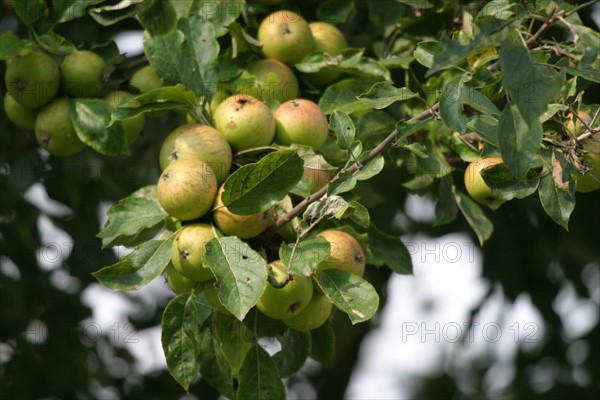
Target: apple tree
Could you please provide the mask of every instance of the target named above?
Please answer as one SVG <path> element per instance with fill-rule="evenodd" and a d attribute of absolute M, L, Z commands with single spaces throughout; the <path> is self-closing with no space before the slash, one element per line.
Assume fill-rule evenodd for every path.
<path fill-rule="evenodd" d="M 581 19 L 593 4 L 546 1 L 393 1 L 389 0 L 267 1 L 238 0 L 32 1 L 10 3 L 18 28 L 0 34 L 5 86 L 1 162 L 3 212 L 0 221 L 3 255 L 18 266 L 36 262 L 10 245 L 38 235 L 33 218 L 41 212 L 18 197 L 33 185 L 42 181 L 50 197 L 74 209 L 70 217 L 53 216 L 54 222 L 95 249 L 92 264 L 75 245 L 69 259 L 79 278 L 90 283 L 93 278 L 107 291 L 136 291 L 157 280 L 167 283 L 174 293 L 159 315 L 163 351 L 170 376 L 184 391 L 197 392 L 199 384 L 227 398 L 285 399 L 286 387 L 310 358 L 327 366 L 350 331 L 361 332 L 384 302 L 383 289 L 391 273 L 409 275 L 413 269 L 409 252 L 391 221 L 408 192 L 435 201 L 434 223 L 420 229 L 433 234 L 468 229 L 486 254 L 488 244 L 512 235 L 501 217 L 506 210 L 544 210 L 536 217 L 567 231 L 578 200 L 589 203 L 600 187 L 600 109 L 597 103 L 600 78 L 600 34 Z M 120 50 L 113 38 L 128 29 L 143 30 L 143 54 L 131 57 Z M 102 199 L 112 203 L 99 230 L 95 214 Z M 279 341 L 282 349 L 273 354 L 264 343 L 266 339 Z M 99 169 L 98 175 L 80 175 L 83 166 Z M 340 330 L 340 316 L 352 325 Z M 16 318 L 15 332 L 27 321 Z M 27 219 L 27 229 L 12 229 Z"/>

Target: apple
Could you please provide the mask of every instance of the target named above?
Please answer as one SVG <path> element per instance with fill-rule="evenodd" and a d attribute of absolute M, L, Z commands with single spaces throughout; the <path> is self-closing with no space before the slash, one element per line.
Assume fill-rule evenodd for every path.
<path fill-rule="evenodd" d="M 287 64 L 294 64 L 299 62 L 314 49 L 314 42 L 311 31 L 308 24 L 300 15 L 288 10 L 281 10 L 273 13 L 266 17 L 261 23 L 258 30 L 258 39 L 262 44 L 262 52 L 267 58 L 279 60 Z"/>
<path fill-rule="evenodd" d="M 276 101 L 280 103 L 297 98 L 299 95 L 299 87 L 298 82 L 292 70 L 285 64 L 277 60 L 271 59 L 265 59 L 252 62 L 246 66 L 246 71 L 256 78 L 256 86 L 247 88 L 247 90 L 241 91 L 245 94 L 251 95 L 262 101 L 270 104 Z"/>
<path fill-rule="evenodd" d="M 504 200 L 494 195 L 490 187 L 486 183 L 481 175 L 481 171 L 484 169 L 489 169 L 504 162 L 501 157 L 489 157 L 487 158 L 479 158 L 471 162 L 466 169 L 464 177 L 465 186 L 467 191 L 472 198 L 480 204 L 496 207 L 504 203 Z"/>
<path fill-rule="evenodd" d="M 40 110 L 36 119 L 35 130 L 36 138 L 40 146 L 47 150 L 51 154 L 59 156 L 69 156 L 77 153 L 83 149 L 85 145 L 79 138 L 69 117 L 69 99 L 64 98 L 57 98 Z"/>
<path fill-rule="evenodd" d="M 76 51 L 66 56 L 63 60 L 60 67 L 61 77 L 63 89 L 69 96 L 80 98 L 91 98 L 98 97 L 103 89 L 106 82 L 106 65 L 103 59 L 95 53 L 85 50 Z"/>
<path fill-rule="evenodd" d="M 32 108 L 38 108 L 50 102 L 56 95 L 59 88 L 60 78 L 60 74 L 58 66 L 54 59 L 42 51 L 34 50 L 28 54 L 8 59 L 5 76 L 5 83 L 8 93 L 20 104 L 25 107 Z"/>
<path fill-rule="evenodd" d="M 600 189 L 600 133 L 595 133 L 595 134 L 582 141 L 582 146 L 586 152 L 584 158 L 588 163 L 589 170 L 583 175 L 579 175 L 576 179 L 576 192 L 588 193 Z"/>
<path fill-rule="evenodd" d="M 162 86 L 162 82 L 160 78 L 156 73 L 154 68 L 150 65 L 146 65 L 135 72 L 132 76 L 129 83 L 131 87 L 136 89 L 142 94 L 158 88 Z"/>
<path fill-rule="evenodd" d="M 314 291 L 312 298 L 308 304 L 303 310 L 293 317 L 288 319 L 284 319 L 283 321 L 287 326 L 300 331 L 309 331 L 317 328 L 324 324 L 328 319 L 331 313 L 333 304 L 327 297 L 325 294 L 320 291 Z"/>
<path fill-rule="evenodd" d="M 209 211 L 214 201 L 218 187 L 215 175 L 209 165 L 199 160 L 182 160 L 170 164 L 163 172 L 159 178 L 157 189 L 158 199 L 160 204 L 167 213 L 177 219 L 183 221 L 193 220 L 201 217 Z"/>
<path fill-rule="evenodd" d="M 168 285 L 176 294 L 180 294 L 190 292 L 195 286 L 196 282 L 187 278 L 180 273 L 175 268 L 172 263 L 169 263 L 166 270 L 167 280 Z"/>
<path fill-rule="evenodd" d="M 23 129 L 32 130 L 35 128 L 35 123 L 38 112 L 38 109 L 34 109 L 23 106 L 18 102 L 7 92 L 4 98 L 4 102 L 3 104 L 4 110 L 9 120 L 15 125 Z"/>
<path fill-rule="evenodd" d="M 310 23 L 309 26 L 314 39 L 315 50 L 323 52 L 328 56 L 336 56 L 342 53 L 342 51 L 348 48 L 348 44 L 345 37 L 341 31 L 333 25 L 319 21 Z M 326 67 L 315 73 L 310 73 L 305 75 L 310 83 L 317 86 L 325 85 L 337 79 L 342 73 L 341 71 L 331 67 Z"/>
<path fill-rule="evenodd" d="M 318 268 L 322 270 L 329 269 L 342 269 L 361 277 L 364 275 L 366 261 L 363 250 L 359 243 L 354 237 L 347 233 L 339 230 L 327 230 L 316 235 L 325 238 L 330 244 L 330 255 L 323 261 L 319 264 Z"/>
<path fill-rule="evenodd" d="M 591 124 L 592 120 L 591 116 L 587 112 L 583 111 L 579 111 L 578 114 L 579 118 L 577 118 L 575 123 L 573 123 L 573 114 L 570 113 L 566 116 L 569 120 L 566 125 L 567 130 L 571 134 L 579 135 L 583 134 L 586 128 L 584 124 L 580 121 L 583 120 L 588 126 Z"/>
<path fill-rule="evenodd" d="M 272 111 L 263 103 L 253 97 L 245 95 L 235 95 L 229 97 L 218 106 L 213 117 L 214 123 L 217 130 L 221 132 L 234 150 L 239 151 L 257 147 L 267 146 L 272 143 L 275 132 L 275 122 Z"/>
<path fill-rule="evenodd" d="M 214 275 L 211 270 L 203 265 L 202 259 L 206 251 L 206 244 L 215 237 L 211 226 L 204 223 L 196 223 L 184 227 L 175 237 L 172 248 L 172 256 L 171 260 L 173 265 L 178 272 L 185 277 L 193 281 L 203 282 L 209 280 L 214 279 Z"/>
<path fill-rule="evenodd" d="M 221 302 L 218 297 L 218 293 L 217 282 L 213 280 L 204 283 L 204 290 L 205 296 L 209 304 L 216 310 L 222 313 L 227 314 L 232 314 L 225 307 Z"/>
<path fill-rule="evenodd" d="M 209 165 L 215 174 L 218 184 L 222 183 L 226 179 L 232 164 L 232 153 L 230 145 L 222 134 L 218 131 L 210 126 L 195 124 L 188 124 L 180 127 L 171 132 L 164 141 L 160 150 L 159 160 L 161 169 L 164 169 L 173 162 L 181 160 L 196 159 L 204 162 Z"/>
<path fill-rule="evenodd" d="M 145 123 L 145 116 L 142 114 L 138 115 L 138 116 L 121 121 L 125 135 L 129 144 L 133 143 L 138 137 L 142 131 L 144 127 Z M 104 100 L 107 101 L 112 108 L 116 108 L 120 102 L 122 98 L 131 95 L 124 91 L 115 91 L 108 94 L 104 97 Z M 139 107 L 139 102 L 135 101 L 132 105 L 138 105 Z"/>
<path fill-rule="evenodd" d="M 261 312 L 271 318 L 276 319 L 283 320 L 291 318 L 299 314 L 309 303 L 313 295 L 313 283 L 310 277 L 295 275 L 294 278 L 281 288 L 277 288 L 271 284 L 267 284 L 266 289 L 256 305 Z M 276 282 L 282 282 L 286 279 L 287 273 L 287 268 L 281 260 L 277 260 L 269 264 L 269 272 Z"/>
<path fill-rule="evenodd" d="M 274 113 L 276 123 L 275 142 L 282 145 L 287 145 L 296 144 L 309 146 L 316 150 L 320 148 L 327 139 L 328 131 L 328 122 L 327 118 L 319 106 L 315 103 L 309 100 L 303 99 L 297 99 L 281 104 Z"/>
<path fill-rule="evenodd" d="M 213 220 L 220 231 L 229 236 L 236 236 L 242 239 L 249 239 L 257 236 L 264 232 L 273 222 L 273 214 L 269 211 L 246 215 L 240 215 L 232 213 L 228 208 L 223 205 L 221 198 L 225 187 L 222 185 L 217 194 L 213 214 Z"/>

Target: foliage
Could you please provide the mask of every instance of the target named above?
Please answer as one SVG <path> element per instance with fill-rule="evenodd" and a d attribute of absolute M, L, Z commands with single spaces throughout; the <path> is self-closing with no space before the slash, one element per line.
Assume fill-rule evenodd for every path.
<path fill-rule="evenodd" d="M 67 226 L 70 234 L 91 238 L 96 225 L 93 214 L 101 199 L 118 200 L 107 212 L 108 221 L 93 244 L 100 250 L 121 245 L 132 251 L 117 261 L 108 250 L 89 263 L 73 248 L 72 265 L 86 265 L 77 275 L 93 275 L 106 289 L 134 291 L 163 276 L 171 258 L 172 241 L 180 228 L 162 208 L 154 192 L 159 173 L 156 147 L 173 128 L 186 123 L 213 124 L 211 102 L 219 89 L 235 94 L 261 84 L 243 70 L 245 65 L 262 56 L 256 34 L 259 23 L 277 8 L 294 9 L 308 21 L 319 20 L 340 24 L 352 47 L 335 56 L 316 50 L 292 67 L 299 77 L 302 96 L 317 103 L 329 120 L 330 137 L 320 149 L 275 144 L 234 154 L 234 166 L 224 185 L 223 204 L 234 214 L 276 213 L 274 224 L 261 235 L 245 241 L 233 236 L 219 236 L 207 243 L 202 262 L 216 276 L 220 302 L 230 314 L 214 310 L 199 284 L 190 292 L 173 297 L 162 311 L 162 344 L 170 374 L 181 387 L 191 391 L 199 376 L 226 398 L 285 398 L 282 378 L 295 375 L 309 357 L 324 363 L 331 358 L 334 333 L 330 321 L 311 333 L 300 332 L 265 317 L 254 307 L 269 282 L 267 261 L 281 258 L 287 265 L 290 280 L 295 274 L 312 277 L 315 286 L 354 324 L 366 322 L 378 311 L 381 286 L 342 270 L 319 270 L 317 265 L 333 251 L 316 233 L 331 227 L 351 233 L 361 243 L 369 268 L 403 274 L 413 273 L 409 252 L 360 190 L 385 176 L 391 178 L 386 184 L 435 200 L 435 228 L 452 230 L 466 222 L 481 245 L 497 239 L 495 214 L 512 205 L 508 203 L 495 210 L 471 200 L 464 187 L 466 165 L 479 157 L 501 156 L 504 163 L 481 173 L 496 197 L 510 202 L 538 200 L 549 219 L 567 230 L 576 206 L 576 181 L 591 167 L 585 144 L 597 139 L 600 107 L 589 100 L 589 94 L 600 80 L 600 34 L 584 24 L 577 13 L 589 6 L 545 1 L 437 2 L 334 0 L 323 2 L 286 1 L 280 6 L 266 6 L 238 0 L 132 1 L 121 4 L 96 0 L 83 2 L 39 1 L 14 2 L 12 7 L 30 35 L 0 34 L 0 59 L 9 60 L 40 47 L 58 60 L 84 46 L 99 54 L 108 65 L 105 91 L 127 87 L 134 69 L 149 62 L 164 84 L 159 88 L 125 97 L 115 109 L 102 99 L 71 99 L 69 117 L 79 138 L 90 148 L 72 158 L 78 163 L 119 169 L 133 162 L 135 179 L 125 185 L 111 185 L 111 177 L 102 174 L 100 186 L 86 178 L 61 180 L 65 162 L 35 151 L 32 138 L 2 138 L 2 162 L 13 174 L 1 172 L 3 192 L 21 193 L 43 179 L 50 196 L 73 206 L 78 223 L 53 216 L 55 224 Z M 60 32 L 81 20 L 107 29 L 126 23 L 139 24 L 143 29 L 144 57 L 130 59 L 111 41 L 95 46 Z M 304 165 L 317 155 L 336 171 L 326 185 L 312 193 L 305 190 Z M 123 129 L 124 121 L 142 114 L 157 121 L 136 144 L 128 144 Z M 41 212 L 13 196 L 2 196 L 2 210 L 14 208 L 19 218 L 32 218 Z M 310 74 L 328 69 L 340 72 L 340 77 L 323 88 L 311 84 Z M 10 232 L 11 215 L 1 215 L 2 240 L 23 235 L 38 237 L 34 223 L 28 233 Z M 592 116 L 581 133 L 569 130 L 567 126 L 582 110 Z M 275 337 L 282 344 L 281 352 L 270 356 L 259 339 Z M 26 180 L 16 179 L 13 171 L 27 170 L 29 164 L 41 167 Z M 6 256 L 20 266 L 25 255 L 5 251 Z M 553 41 L 553 36 L 569 34 L 573 40 Z M 91 193 L 81 201 L 76 194 L 89 189 Z M 267 105 L 274 110 L 280 105 L 274 100 Z"/>

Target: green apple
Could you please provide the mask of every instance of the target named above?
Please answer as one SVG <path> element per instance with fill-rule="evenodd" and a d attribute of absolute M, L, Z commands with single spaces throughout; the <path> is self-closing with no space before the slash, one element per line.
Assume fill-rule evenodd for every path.
<path fill-rule="evenodd" d="M 328 56 L 334 57 L 340 54 L 344 50 L 348 48 L 348 44 L 342 32 L 333 25 L 321 21 L 309 23 L 309 27 L 314 38 L 315 50 L 323 52 Z M 326 67 L 315 73 L 306 74 L 308 81 L 314 85 L 319 86 L 333 82 L 340 76 L 342 72 L 331 67 Z"/>
<path fill-rule="evenodd" d="M 198 160 L 182 160 L 170 164 L 163 172 L 159 178 L 157 188 L 158 198 L 159 202 L 165 211 L 170 215 L 181 221 L 190 221 L 201 217 L 209 211 L 214 201 L 218 187 L 216 178 L 214 173 L 208 164 Z"/>
<path fill-rule="evenodd" d="M 269 104 L 276 102 L 282 103 L 286 101 L 298 98 L 299 94 L 299 87 L 298 82 L 292 70 L 285 64 L 277 60 L 271 59 L 265 59 L 252 62 L 246 66 L 246 71 L 256 78 L 256 86 L 247 88 L 240 92 L 256 97 L 256 98 Z"/>
<path fill-rule="evenodd" d="M 61 78 L 63 90 L 70 96 L 78 98 L 91 98 L 98 97 L 102 91 L 106 82 L 106 65 L 103 59 L 95 53 L 85 50 L 76 51 L 66 56 L 60 66 Z"/>
<path fill-rule="evenodd" d="M 588 163 L 589 170 L 583 175 L 579 175 L 576 179 L 576 188 L 577 192 L 588 193 L 600 189 L 600 133 L 595 133 L 595 134 L 582 141 L 582 146 L 585 152 L 584 158 Z"/>
<path fill-rule="evenodd" d="M 70 101 L 66 98 L 57 98 L 49 104 L 45 106 L 40 110 L 36 119 L 35 132 L 36 138 L 40 146 L 47 150 L 51 154 L 59 156 L 69 156 L 77 153 L 83 149 L 85 145 L 79 138 L 69 117 L 69 107 Z"/>
<path fill-rule="evenodd" d="M 176 294 L 180 294 L 189 292 L 196 286 L 196 282 L 185 277 L 179 272 L 175 268 L 171 262 L 166 268 L 167 282 L 169 286 Z"/>
<path fill-rule="evenodd" d="M 481 171 L 484 169 L 489 169 L 504 162 L 501 157 L 489 157 L 487 158 L 479 158 L 473 161 L 467 166 L 464 177 L 465 186 L 467 191 L 472 198 L 480 204 L 496 207 L 504 203 L 504 200 L 494 195 L 490 187 L 486 183 L 481 175 Z"/>
<path fill-rule="evenodd" d="M 160 78 L 156 73 L 154 68 L 150 65 L 146 65 L 135 72 L 132 76 L 130 80 L 130 86 L 136 89 L 142 94 L 158 88 L 162 86 L 162 82 Z"/>
<path fill-rule="evenodd" d="M 256 304 L 257 308 L 264 314 L 271 318 L 282 320 L 291 318 L 299 314 L 309 303 L 313 295 L 313 283 L 310 277 L 295 275 L 293 279 L 288 282 L 281 288 L 277 288 L 268 282 L 263 294 Z M 276 282 L 282 283 L 286 278 L 287 274 L 287 268 L 281 260 L 277 260 L 269 264 L 269 272 Z"/>
<path fill-rule="evenodd" d="M 287 145 L 296 144 L 309 146 L 316 150 L 320 148 L 327 139 L 328 131 L 328 122 L 327 118 L 319 106 L 315 103 L 309 100 L 303 99 L 298 99 L 286 102 L 279 106 L 274 113 L 276 123 L 275 142 L 282 145 Z"/>
<path fill-rule="evenodd" d="M 330 255 L 323 261 L 319 264 L 318 268 L 322 270 L 329 269 L 342 269 L 361 277 L 364 275 L 366 261 L 363 250 L 358 241 L 351 235 L 345 232 L 338 230 L 327 230 L 317 235 L 326 239 L 330 244 Z"/>
<path fill-rule="evenodd" d="M 242 239 L 247 239 L 255 237 L 264 232 L 273 222 L 273 214 L 269 211 L 246 215 L 240 215 L 232 213 L 228 208 L 224 206 L 221 199 L 224 188 L 222 185 L 217 194 L 213 214 L 213 220 L 220 231 L 229 236 L 237 236 Z"/>
<path fill-rule="evenodd" d="M 4 98 L 4 105 L 3 103 L 4 110 L 9 120 L 18 127 L 28 130 L 33 130 L 35 127 L 36 118 L 39 110 L 30 108 L 24 106 L 19 103 L 7 92 Z"/>
<path fill-rule="evenodd" d="M 8 59 L 5 76 L 5 84 L 8 92 L 20 105 L 30 108 L 37 108 L 50 102 L 56 95 L 59 88 L 60 78 L 60 74 L 58 66 L 54 59 L 42 51 L 34 50 L 28 54 Z"/>
<path fill-rule="evenodd" d="M 121 121 L 125 135 L 129 144 L 133 143 L 138 137 L 142 131 L 144 127 L 145 123 L 145 117 L 143 113 L 138 116 Z M 131 95 L 124 91 L 115 91 L 108 94 L 103 99 L 108 102 L 111 107 L 116 108 L 120 102 L 122 98 Z M 139 107 L 139 102 L 135 101 L 132 105 L 138 105 Z"/>
<path fill-rule="evenodd" d="M 303 310 L 293 317 L 288 319 L 284 319 L 283 321 L 287 326 L 300 331 L 309 331 L 318 328 L 326 322 L 332 310 L 332 303 L 322 291 L 314 291 L 312 298 L 308 304 Z"/>
<path fill-rule="evenodd" d="M 221 302 L 218 297 L 218 293 L 217 282 L 213 280 L 204 283 L 204 290 L 205 296 L 208 302 L 213 308 L 222 313 L 227 314 L 232 314 L 224 306 Z"/>
<path fill-rule="evenodd" d="M 275 122 L 272 111 L 263 103 L 253 97 L 245 95 L 235 95 L 229 97 L 218 106 L 213 117 L 214 123 L 217 130 L 222 133 L 231 146 L 236 151 L 240 151 L 252 148 L 267 146 L 272 143 L 275 132 Z"/>
<path fill-rule="evenodd" d="M 201 223 L 196 223 L 184 227 L 175 237 L 172 248 L 172 256 L 171 260 L 176 270 L 186 278 L 194 281 L 203 282 L 215 278 L 211 270 L 203 265 L 202 259 L 206 251 L 206 247 L 209 241 L 215 238 L 211 225 Z"/>
<path fill-rule="evenodd" d="M 220 185 L 226 179 L 232 164 L 232 153 L 230 145 L 222 134 L 218 131 L 210 126 L 195 124 L 189 124 L 180 127 L 171 132 L 164 141 L 160 150 L 159 160 L 161 169 L 164 169 L 173 162 L 180 160 L 196 159 L 204 162 L 209 165 L 216 175 L 217 181 Z"/>
<path fill-rule="evenodd" d="M 262 52 L 267 58 L 279 60 L 287 64 L 295 64 L 299 62 L 314 49 L 314 42 L 311 31 L 308 24 L 300 15 L 288 10 L 281 10 L 273 13 L 266 17 L 261 23 L 258 30 L 258 39 L 262 44 Z"/>

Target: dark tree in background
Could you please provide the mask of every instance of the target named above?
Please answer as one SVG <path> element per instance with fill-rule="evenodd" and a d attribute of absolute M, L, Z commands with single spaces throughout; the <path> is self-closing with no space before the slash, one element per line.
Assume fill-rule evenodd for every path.
<path fill-rule="evenodd" d="M 482 247 L 484 276 L 491 289 L 470 313 L 472 320 L 500 292 L 508 305 L 527 294 L 543 319 L 543 335 L 533 351 L 520 343 L 509 384 L 494 393 L 482 378 L 498 361 L 491 350 L 478 353 L 478 359 L 466 365 L 450 358 L 430 376 L 409 377 L 411 398 L 455 398 L 596 399 L 600 393 L 600 351 L 598 315 L 589 323 L 594 327 L 580 337 L 572 337 L 556 304 L 562 290 L 574 291 L 579 302 L 597 311 L 600 306 L 600 192 L 570 194 L 575 205 L 566 230 L 554 221 L 563 209 L 547 212 L 537 194 L 505 202 L 497 211 L 485 208 L 483 220 L 468 221 L 456 206 L 454 189 L 464 193 L 465 154 L 478 151 L 476 142 L 457 144 L 452 135 L 461 123 L 448 114 L 439 97 L 449 81 L 468 69 L 479 90 L 501 109 L 508 103 L 497 72 L 502 66 L 497 57 L 475 68 L 458 47 L 469 16 L 474 17 L 490 2 L 499 12 L 490 19 L 490 42 L 480 48 L 499 48 L 498 31 L 506 37 L 525 20 L 530 26 L 525 40 L 539 64 L 571 69 L 560 72 L 562 106 L 583 106 L 596 115 L 599 101 L 600 46 L 597 21 L 600 8 L 583 2 L 522 1 L 470 2 L 365 0 L 289 1 L 273 6 L 246 4 L 246 14 L 237 20 L 254 38 L 259 20 L 280 7 L 293 8 L 310 21 L 329 17 L 344 33 L 351 47 L 365 49 L 364 59 L 376 60 L 396 88 L 406 87 L 424 99 L 397 99 L 376 110 L 350 112 L 365 150 L 373 149 L 404 122 L 440 101 L 441 113 L 433 112 L 435 120 L 414 130 L 386 154 L 385 167 L 378 175 L 358 183 L 353 193 L 369 211 L 371 224 L 392 235 L 422 234 L 434 240 L 449 233 L 463 232 L 471 236 L 473 243 L 481 243 L 485 223 L 493 224 L 493 232 Z M 155 185 L 160 174 L 157 156 L 166 134 L 186 123 L 186 113 L 179 110 L 148 115 L 142 136 L 130 146 L 130 154 L 108 157 L 89 148 L 71 157 L 55 157 L 40 149 L 33 132 L 15 127 L 2 111 L 0 123 L 0 399 L 77 398 L 171 399 L 186 395 L 167 369 L 140 374 L 126 339 L 127 331 L 137 333 L 161 324 L 162 314 L 170 298 L 162 293 L 153 298 L 122 291 L 132 307 L 127 316 L 130 326 L 98 331 L 89 303 L 82 294 L 99 283 L 91 273 L 120 261 L 115 251 L 103 248 L 97 235 L 106 219 L 106 208 L 146 185 Z M 45 44 L 59 49 L 61 36 L 74 45 L 118 58 L 112 40 L 119 34 L 163 25 L 160 2 L 149 0 L 111 9 L 118 1 L 81 1 L 75 18 L 50 26 L 43 17 L 29 27 L 18 18 L 12 4 L 27 3 L 31 16 L 41 3 L 46 17 L 64 1 L 1 2 L 0 33 L 11 32 L 23 39 L 52 30 L 56 35 Z M 320 367 L 303 369 L 285 381 L 297 398 L 342 399 L 358 360 L 361 343 L 377 326 L 371 321 L 352 326 L 346 315 L 338 311 L 333 318 L 336 335 L 334 355 Z M 342 68 L 343 78 L 353 78 L 367 87 L 354 95 L 349 86 L 340 88 L 340 110 L 382 79 L 367 66 Z M 409 192 L 436 200 L 436 224 L 419 222 L 404 211 Z M 129 89 L 128 80 L 134 71 L 148 62 L 144 55 L 118 59 L 110 76 L 112 88 Z M 386 307 L 387 285 L 394 272 L 390 269 L 369 267 L 365 276 L 380 295 L 379 311 Z M 252 41 L 242 42 L 240 31 L 217 38 L 223 55 L 231 56 L 233 36 L 247 59 L 257 58 Z M 188 391 L 200 399 L 218 398 L 220 393 L 203 378 L 193 381 Z M 544 129 L 547 147 L 566 139 L 552 132 L 562 130 L 558 115 Z M 314 88 L 301 79 L 300 85 L 305 96 L 317 101 L 328 94 L 327 88 Z M 466 103 L 457 113 L 470 118 L 481 110 L 481 104 Z M 555 10 L 572 10 L 581 5 L 569 18 L 570 28 Z M 68 236 L 47 237 L 48 227 L 53 225 Z M 378 91 L 371 99 L 381 105 L 389 95 Z M 486 135 L 469 125 L 465 136 Z M 8 52 L 8 41 L 1 41 L 0 53 Z M 325 157 L 339 155 L 326 145 Z M 460 345 L 466 352 L 471 344 L 466 339 Z M 507 191 L 514 189 L 514 179 L 500 182 L 512 185 Z M 450 174 L 437 173 L 443 167 L 449 167 Z M 1 62 L 0 74 L 4 75 L 7 63 Z M 513 20 L 518 13 L 534 15 Z M 560 110 L 563 123 L 569 110 Z M 578 53 L 582 42 L 588 53 Z M 315 391 L 305 391 L 307 382 Z"/>

